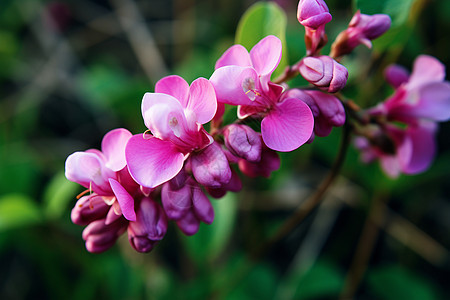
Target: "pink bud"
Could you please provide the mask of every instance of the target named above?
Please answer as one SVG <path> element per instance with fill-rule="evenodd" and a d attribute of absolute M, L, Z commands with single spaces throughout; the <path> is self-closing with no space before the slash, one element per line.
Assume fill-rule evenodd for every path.
<path fill-rule="evenodd" d="M 384 14 L 366 15 L 357 11 L 350 22 L 347 29 L 339 34 L 332 46 L 331 53 L 331 57 L 338 57 L 352 52 L 354 48 L 361 44 L 364 44 L 369 48 L 373 47 L 371 41 L 385 33 L 391 27 L 391 20 L 389 16 Z"/>
<path fill-rule="evenodd" d="M 93 195 L 85 196 L 79 199 L 74 207 L 71 212 L 71 218 L 73 223 L 79 225 L 86 225 L 96 220 L 104 218 L 109 210 L 110 206 L 106 204 L 102 197 L 95 194 L 91 194 Z"/>
<path fill-rule="evenodd" d="M 393 65 L 388 66 L 384 71 L 384 75 L 386 80 L 392 87 L 397 88 L 403 84 L 404 83 L 408 82 L 410 73 L 403 67 L 402 66 L 393 64 Z"/>
<path fill-rule="evenodd" d="M 197 233 L 198 229 L 199 229 L 200 221 L 195 215 L 193 211 L 189 211 L 186 215 L 182 216 L 184 217 L 176 222 L 181 231 L 185 234 L 189 236 L 193 235 L 193 234 Z"/>
<path fill-rule="evenodd" d="M 227 159 L 219 144 L 214 142 L 200 152 L 192 153 L 190 161 L 193 174 L 198 183 L 210 187 L 219 187 L 224 184 L 228 183 L 231 177 L 231 170 Z"/>
<path fill-rule="evenodd" d="M 202 221 L 207 224 L 211 224 L 213 222 L 214 218 L 214 210 L 208 198 L 204 193 L 201 188 L 197 186 L 192 188 L 192 192 L 193 209 L 195 216 L 201 221 Z"/>
<path fill-rule="evenodd" d="M 82 236 L 85 241 L 86 248 L 89 252 L 96 253 L 104 252 L 113 246 L 119 236 L 126 230 L 127 222 L 124 218 L 121 218 L 110 224 L 106 225 L 105 223 L 105 219 L 101 219 L 91 222 L 83 231 Z"/>
<path fill-rule="evenodd" d="M 269 148 L 263 144 L 261 156 L 261 160 L 257 163 L 248 161 L 243 159 L 240 160 L 238 164 L 241 172 L 250 177 L 258 177 L 256 176 L 270 177 L 271 172 L 277 170 L 280 166 L 280 159 L 276 151 Z"/>
<path fill-rule="evenodd" d="M 330 57 L 324 55 L 317 57 L 305 57 L 301 62 L 299 66 L 299 71 L 302 76 L 308 81 L 318 87 L 331 93 L 337 92 L 343 88 L 346 84 L 348 77 L 348 71 L 344 66 L 340 64 Z"/>
<path fill-rule="evenodd" d="M 129 242 L 134 249 L 139 252 L 147 252 L 151 251 L 158 241 L 163 238 L 167 230 L 167 218 L 161 206 L 149 197 L 145 197 L 141 201 L 136 214 L 136 221 L 129 222 L 128 233 Z"/>
<path fill-rule="evenodd" d="M 219 188 L 208 188 L 206 189 L 211 196 L 215 198 L 221 198 L 225 195 L 227 191 L 238 192 L 242 189 L 242 183 L 237 173 L 232 169 L 232 176 L 229 182 L 221 187 Z"/>
<path fill-rule="evenodd" d="M 323 0 L 300 0 L 298 5 L 297 16 L 298 21 L 304 26 L 316 29 L 320 26 L 325 24 L 331 21 L 332 17 L 326 4 Z"/>
<path fill-rule="evenodd" d="M 171 184 L 171 181 L 163 185 L 161 192 L 161 199 L 163 206 L 168 218 L 173 220 L 177 220 L 184 216 L 192 207 L 192 195 L 191 188 L 187 183 L 177 189 L 173 187 L 176 184 Z"/>
<path fill-rule="evenodd" d="M 262 146 L 261 139 L 257 133 L 252 129 L 245 125 L 239 125 L 233 124 L 226 127 L 224 131 L 225 145 L 229 149 L 231 153 L 238 157 L 245 159 L 252 162 L 256 162 L 260 160 L 261 156 L 261 148 Z"/>

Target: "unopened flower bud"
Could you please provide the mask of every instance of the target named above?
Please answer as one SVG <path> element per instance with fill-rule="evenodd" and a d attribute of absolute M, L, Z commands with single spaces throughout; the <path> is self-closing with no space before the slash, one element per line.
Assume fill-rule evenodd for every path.
<path fill-rule="evenodd" d="M 246 160 L 242 159 L 238 162 L 239 168 L 242 173 L 250 177 L 255 177 L 262 176 L 267 178 L 270 177 L 272 171 L 277 170 L 280 166 L 280 159 L 276 151 L 269 148 L 263 144 L 261 156 L 261 160 L 258 162 L 250 162 Z"/>
<path fill-rule="evenodd" d="M 150 252 L 156 244 L 163 238 L 167 230 L 167 218 L 161 206 L 149 197 L 145 197 L 141 201 L 136 214 L 136 221 L 129 222 L 128 229 L 128 238 L 131 245 L 138 252 Z"/>
<path fill-rule="evenodd" d="M 82 236 L 85 241 L 85 245 L 87 250 L 92 253 L 98 253 L 103 252 L 107 250 L 113 246 L 119 236 L 126 230 L 127 222 L 124 218 L 121 218 L 110 224 L 106 225 L 105 223 L 105 219 L 101 219 L 91 222 L 83 231 Z"/>
<path fill-rule="evenodd" d="M 224 131 L 224 139 L 226 147 L 230 150 L 230 152 L 236 156 L 247 160 L 251 162 L 256 162 L 260 160 L 261 156 L 261 151 L 262 145 L 260 136 L 252 129 L 245 125 L 241 125 L 233 124 L 226 127 Z"/>
<path fill-rule="evenodd" d="M 228 183 L 231 177 L 231 172 L 228 161 L 225 155 L 222 150 L 220 145 L 214 142 L 200 152 L 193 154 L 190 159 L 192 171 L 195 178 L 197 182 L 205 186 L 212 187 L 219 187 L 224 184 Z"/>
<path fill-rule="evenodd" d="M 317 57 L 305 57 L 301 62 L 299 66 L 299 71 L 302 76 L 308 81 L 318 87 L 328 92 L 333 93 L 338 91 L 342 89 L 346 84 L 348 77 L 348 71 L 344 66 L 340 64 L 330 57 L 325 55 Z"/>
<path fill-rule="evenodd" d="M 73 223 L 82 226 L 87 225 L 92 222 L 99 219 L 105 218 L 110 206 L 106 204 L 102 197 L 95 194 L 87 196 L 85 196 L 79 199 L 74 207 L 71 212 L 71 218 Z"/>
<path fill-rule="evenodd" d="M 408 81 L 410 75 L 406 68 L 402 67 L 403 66 L 393 64 L 393 65 L 388 66 L 384 71 L 384 75 L 386 80 L 392 87 L 397 88 Z"/>
<path fill-rule="evenodd" d="M 347 29 L 339 34 L 332 46 L 331 53 L 331 57 L 338 57 L 352 52 L 354 48 L 361 44 L 365 44 L 370 49 L 372 46 L 371 40 L 377 38 L 386 32 L 391 27 L 391 20 L 389 16 L 384 14 L 366 15 L 357 11 L 350 22 Z"/>
<path fill-rule="evenodd" d="M 320 26 L 325 24 L 331 21 L 332 17 L 326 4 L 323 0 L 300 0 L 298 5 L 297 16 L 298 21 L 304 26 L 316 29 Z"/>
<path fill-rule="evenodd" d="M 163 206 L 168 218 L 172 220 L 177 220 L 181 218 L 187 211 L 191 209 L 192 205 L 192 196 L 191 187 L 187 184 L 183 184 L 183 186 L 178 188 L 174 188 L 174 184 L 171 184 L 171 181 L 162 185 L 161 195 L 161 199 Z"/>

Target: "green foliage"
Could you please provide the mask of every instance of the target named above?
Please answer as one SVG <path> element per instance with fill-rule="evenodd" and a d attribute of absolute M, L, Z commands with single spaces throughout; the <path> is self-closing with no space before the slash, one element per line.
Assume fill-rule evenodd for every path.
<path fill-rule="evenodd" d="M 355 4 L 356 8 L 361 10 L 361 13 L 370 15 L 377 14 L 388 14 L 391 18 L 393 27 L 399 26 L 404 24 L 408 19 L 413 3 L 419 0 L 381 0 L 377 1 L 369 0 L 355 0 Z"/>
<path fill-rule="evenodd" d="M 286 40 L 286 28 L 287 18 L 283 10 L 274 2 L 258 2 L 250 7 L 242 17 L 238 25 L 236 33 L 236 44 L 241 44 L 249 50 L 263 38 L 269 35 L 275 35 L 281 40 L 283 49 L 282 57 L 279 65 L 273 75 L 275 77 L 281 74 L 284 70 L 288 63 Z"/>
<path fill-rule="evenodd" d="M 9 194 L 1 197 L 0 200 L 0 231 L 11 229 L 18 227 L 33 225 L 41 221 L 41 213 L 38 206 L 36 204 L 32 199 L 24 195 L 20 194 Z"/>
<path fill-rule="evenodd" d="M 61 172 L 54 175 L 54 176 L 46 188 L 43 199 L 44 199 L 44 212 L 48 218 L 58 218 L 62 216 L 71 201 L 75 201 L 74 195 L 76 194 L 76 191 L 80 189 L 79 185 L 68 180 L 65 176 L 63 172 Z"/>
<path fill-rule="evenodd" d="M 379 299 L 392 300 L 402 299 L 417 300 L 430 300 L 437 299 L 437 295 L 433 291 L 432 286 L 423 278 L 397 265 L 391 265 L 375 269 L 369 274 L 368 280 L 370 288 Z"/>

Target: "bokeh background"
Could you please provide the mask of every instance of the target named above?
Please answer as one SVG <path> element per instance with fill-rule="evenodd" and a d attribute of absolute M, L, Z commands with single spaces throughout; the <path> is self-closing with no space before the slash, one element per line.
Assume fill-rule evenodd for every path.
<path fill-rule="evenodd" d="M 378 165 L 363 165 L 353 147 L 349 150 L 340 176 L 326 195 L 325 201 L 293 232 L 269 249 L 262 259 L 250 263 L 251 253 L 313 192 L 330 167 L 336 155 L 342 129 L 335 129 L 328 138 L 317 138 L 312 144 L 282 155 L 282 167 L 268 179 L 243 179 L 244 187 L 241 193 L 229 193 L 224 199 L 213 200 L 217 217 L 213 225 L 203 225 L 196 236 L 186 237 L 172 224 L 164 240 L 149 254 L 139 254 L 133 251 L 125 236 L 114 247 L 101 255 L 86 252 L 81 236 L 82 228 L 70 222 L 70 211 L 82 189 L 64 178 L 64 160 L 73 152 L 99 147 L 104 134 L 113 128 L 124 127 L 136 134 L 145 130 L 140 111 L 140 103 L 144 92 L 152 91 L 156 81 L 167 74 L 179 74 L 189 82 L 200 76 L 208 78 L 213 72 L 215 60 L 232 44 L 239 19 L 255 1 L 223 0 L 71 0 L 61 1 L 27 0 L 0 0 L 0 299 L 338 299 L 344 289 L 357 299 L 449 299 L 450 249 L 450 125 L 441 124 L 437 140 L 439 150 L 433 166 L 425 173 L 391 180 L 384 176 Z M 416 56 L 423 53 L 435 56 L 448 66 L 450 61 L 450 0 L 417 0 L 349 1 L 327 0 L 333 20 L 326 28 L 330 42 L 345 28 L 357 8 L 361 8 L 363 13 L 389 13 L 393 19 L 393 27 L 386 35 L 375 42 L 373 51 L 361 47 L 343 61 L 351 75 L 344 94 L 365 108 L 385 99 L 392 91 L 383 81 L 382 68 L 394 61 L 410 69 Z M 303 29 L 296 20 L 296 0 L 278 0 L 288 17 L 287 40 L 290 62 L 294 63 L 304 55 Z"/>

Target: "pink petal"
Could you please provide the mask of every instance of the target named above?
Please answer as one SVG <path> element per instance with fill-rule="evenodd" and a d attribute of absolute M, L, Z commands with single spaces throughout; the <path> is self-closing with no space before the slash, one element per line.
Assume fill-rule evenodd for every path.
<path fill-rule="evenodd" d="M 142 105 L 142 113 L 145 125 L 150 129 L 153 135 L 159 138 L 166 139 L 172 138 L 174 136 L 180 137 L 181 134 L 186 130 L 187 126 L 186 119 L 183 108 L 178 100 L 170 95 L 155 93 L 146 93 L 143 98 Z"/>
<path fill-rule="evenodd" d="M 184 158 L 185 160 L 183 153 L 180 153 L 170 141 L 165 141 L 152 137 L 148 139 L 144 139 L 141 135 L 134 135 L 129 141 L 126 148 L 126 157 L 129 170 L 131 175 L 138 183 L 146 187 L 153 188 L 171 179 L 179 173 L 183 166 Z"/>
<path fill-rule="evenodd" d="M 189 212 L 185 215 L 184 215 L 182 219 L 178 220 L 177 223 L 178 226 L 184 234 L 190 236 L 196 233 L 199 229 L 200 222 L 192 211 L 187 211 Z"/>
<path fill-rule="evenodd" d="M 134 209 L 134 200 L 133 198 L 125 189 L 119 182 L 113 179 L 109 179 L 109 182 L 119 204 L 123 215 L 127 220 L 131 221 L 135 221 L 136 219 L 136 215 Z"/>
<path fill-rule="evenodd" d="M 275 70 L 279 63 L 281 59 L 282 51 L 282 44 L 280 40 L 276 37 L 271 34 L 260 41 L 251 49 L 250 54 L 253 66 L 259 75 L 269 75 Z"/>
<path fill-rule="evenodd" d="M 181 103 L 183 107 L 187 106 L 188 97 L 189 93 L 189 86 L 187 82 L 181 77 L 176 75 L 172 75 L 163 78 L 158 81 L 155 86 L 155 93 L 160 93 L 170 95 L 177 99 Z"/>
<path fill-rule="evenodd" d="M 189 99 L 185 109 L 195 112 L 197 119 L 196 121 L 202 124 L 209 122 L 214 116 L 216 112 L 217 108 L 217 101 L 213 85 L 206 79 L 204 78 L 198 78 L 191 84 L 189 92 Z"/>
<path fill-rule="evenodd" d="M 440 61 L 435 58 L 431 56 L 425 55 L 421 55 L 415 59 L 412 73 L 409 79 L 408 86 L 410 88 L 417 88 L 425 84 L 432 82 L 442 82 L 445 78 L 445 67 Z"/>
<path fill-rule="evenodd" d="M 191 187 L 188 185 L 184 185 L 178 189 L 173 189 L 171 182 L 162 185 L 161 195 L 161 199 L 163 206 L 165 212 L 168 218 L 174 220 L 179 220 L 191 209 L 192 205 L 192 196 Z"/>
<path fill-rule="evenodd" d="M 125 148 L 126 144 L 132 135 L 128 130 L 121 128 L 112 130 L 105 135 L 102 141 L 102 151 L 106 158 L 107 159 L 106 166 L 107 167 L 116 172 L 120 171 L 122 169 L 126 166 L 125 152 Z"/>
<path fill-rule="evenodd" d="M 214 210 L 208 198 L 200 188 L 201 187 L 193 187 L 192 192 L 193 192 L 193 196 L 194 212 L 198 219 L 199 219 L 207 224 L 211 224 L 213 222 L 214 218 Z"/>
<path fill-rule="evenodd" d="M 255 88 L 258 80 L 258 76 L 255 70 L 251 67 L 229 66 L 218 68 L 211 76 L 210 81 L 213 84 L 218 101 L 224 103 L 234 105 L 253 105 L 252 101 L 246 93 L 251 87 Z"/>
<path fill-rule="evenodd" d="M 280 103 L 262 120 L 261 127 L 261 131 L 263 140 L 266 145 L 273 150 L 285 152 L 295 150 L 307 141 L 310 137 L 313 131 L 314 121 L 312 113 L 308 106 L 299 99 L 289 98 Z"/>
<path fill-rule="evenodd" d="M 413 115 L 419 117 L 437 121 L 446 121 L 450 119 L 450 82 L 437 82 L 435 83 L 431 83 L 424 86 L 420 89 L 420 99 L 419 104 L 409 110 Z"/>
<path fill-rule="evenodd" d="M 246 67 L 252 66 L 252 62 L 251 61 L 250 56 L 246 48 L 241 45 L 232 45 L 217 61 L 215 67 L 216 70 L 221 67 L 226 66 L 233 65 L 237 66 Z"/>
<path fill-rule="evenodd" d="M 411 139 L 412 149 L 412 154 L 408 164 L 404 166 L 403 171 L 407 174 L 416 174 L 425 171 L 430 165 L 433 160 L 436 151 L 435 134 L 437 127 L 436 123 L 432 122 L 423 122 L 417 127 L 411 127 L 407 129 L 407 133 Z M 401 155 L 402 150 L 399 148 L 399 155 Z"/>

